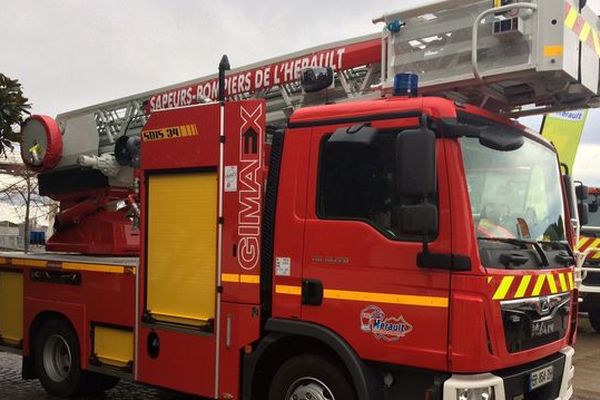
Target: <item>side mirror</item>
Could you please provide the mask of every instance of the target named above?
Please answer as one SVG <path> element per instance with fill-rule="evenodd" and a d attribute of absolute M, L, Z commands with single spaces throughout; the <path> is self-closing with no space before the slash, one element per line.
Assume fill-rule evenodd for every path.
<path fill-rule="evenodd" d="M 426 237 L 436 235 L 438 227 L 438 210 L 436 206 L 432 204 L 425 203 L 421 204 L 408 206 L 402 206 L 397 213 L 397 218 L 400 222 L 400 226 L 403 233 L 414 235 L 422 235 Z"/>
<path fill-rule="evenodd" d="M 571 176 L 567 174 L 563 174 L 562 179 L 565 192 L 567 195 L 569 213 L 572 219 L 577 217 L 576 213 L 577 209 L 577 199 L 575 191 L 575 186 L 573 180 Z"/>
<path fill-rule="evenodd" d="M 588 199 L 589 195 L 589 189 L 588 185 L 580 184 L 576 186 L 576 195 L 578 200 L 584 200 Z"/>
<path fill-rule="evenodd" d="M 426 128 L 420 128 L 401 131 L 396 140 L 396 182 L 398 195 L 402 197 L 408 197 L 421 200 L 425 200 L 434 196 L 436 192 L 436 163 L 435 136 L 434 132 Z"/>
<path fill-rule="evenodd" d="M 578 216 L 578 203 L 575 188 L 575 184 L 572 177 L 568 173 L 562 174 L 562 182 L 564 190 L 566 194 L 567 200 L 567 204 L 570 217 L 570 221 L 571 227 L 575 235 L 575 240 L 578 241 L 581 225 Z"/>
<path fill-rule="evenodd" d="M 523 146 L 524 142 L 524 138 L 518 131 L 511 129 L 501 126 L 503 127 L 486 127 L 480 132 L 479 139 L 480 144 L 489 148 L 500 151 L 511 151 L 516 150 Z"/>
<path fill-rule="evenodd" d="M 588 204 L 584 203 L 579 203 L 578 206 L 579 222 L 581 227 L 582 226 L 587 225 L 589 222 L 589 209 Z"/>
<path fill-rule="evenodd" d="M 422 234 L 426 243 L 426 238 L 437 234 L 438 224 L 438 213 L 437 206 L 428 202 L 435 196 L 437 188 L 436 181 L 436 163 L 435 134 L 429 129 L 424 127 L 417 129 L 405 130 L 399 134 L 396 140 L 396 188 L 398 196 L 415 204 L 402 206 L 399 210 L 397 218 L 400 222 L 401 231 L 408 234 Z"/>

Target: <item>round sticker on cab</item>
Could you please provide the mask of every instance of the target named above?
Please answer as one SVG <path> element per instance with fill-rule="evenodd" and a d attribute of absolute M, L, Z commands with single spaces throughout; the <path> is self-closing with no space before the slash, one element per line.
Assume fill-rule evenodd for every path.
<path fill-rule="evenodd" d="M 404 337 L 413 330 L 413 326 L 405 320 L 403 316 L 395 317 L 387 317 L 384 311 L 379 306 L 371 305 L 361 311 L 360 318 L 361 330 L 366 333 L 371 333 L 376 339 L 391 342 L 397 341 L 401 338 Z"/>

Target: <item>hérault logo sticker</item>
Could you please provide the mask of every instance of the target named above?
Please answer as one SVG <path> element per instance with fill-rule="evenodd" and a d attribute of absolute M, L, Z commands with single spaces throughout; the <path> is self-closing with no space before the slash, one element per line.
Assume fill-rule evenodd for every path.
<path fill-rule="evenodd" d="M 394 342 L 407 335 L 413 330 L 413 326 L 405 320 L 403 316 L 393 317 L 387 317 L 384 311 L 379 306 L 370 305 L 361 311 L 360 317 L 361 329 L 364 333 L 371 333 L 376 339 L 390 342 Z"/>

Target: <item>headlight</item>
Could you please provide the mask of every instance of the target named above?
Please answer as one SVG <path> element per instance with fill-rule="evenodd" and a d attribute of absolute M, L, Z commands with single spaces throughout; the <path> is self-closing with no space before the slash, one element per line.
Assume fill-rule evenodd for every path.
<path fill-rule="evenodd" d="M 494 391 L 494 387 L 488 387 L 484 388 L 477 388 L 461 389 L 457 389 L 457 400 L 494 400 L 495 398 Z"/>

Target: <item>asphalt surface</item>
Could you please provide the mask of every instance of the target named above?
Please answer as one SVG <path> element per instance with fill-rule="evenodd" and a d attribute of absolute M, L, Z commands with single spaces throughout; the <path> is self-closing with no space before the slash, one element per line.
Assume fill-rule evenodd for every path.
<path fill-rule="evenodd" d="M 575 374 L 574 382 L 575 390 L 578 400 L 600 400 L 600 334 L 595 332 L 591 327 L 586 317 L 581 317 L 578 332 L 577 342 L 575 347 L 576 351 L 574 356 Z"/>
<path fill-rule="evenodd" d="M 21 357 L 17 355 L 6 353 L 0 353 L 0 400 L 58 400 L 59 398 L 46 394 L 46 393 L 37 380 L 29 380 L 25 381 L 21 379 Z M 142 400 L 199 400 L 199 398 L 161 390 L 142 385 L 135 384 L 128 382 L 120 382 L 116 387 L 108 391 L 104 395 L 93 397 L 80 397 L 79 400 Z"/>
<path fill-rule="evenodd" d="M 574 363 L 576 370 L 574 383 L 576 395 L 573 400 L 600 400 L 600 335 L 594 332 L 584 316 L 580 323 Z M 0 400 L 57 400 L 57 398 L 46 394 L 37 380 L 29 381 L 22 381 L 20 374 L 21 357 L 17 355 L 6 353 L 0 353 Z M 102 396 L 93 399 L 116 400 L 199 400 L 197 398 L 122 381 L 115 388 L 108 391 Z"/>

